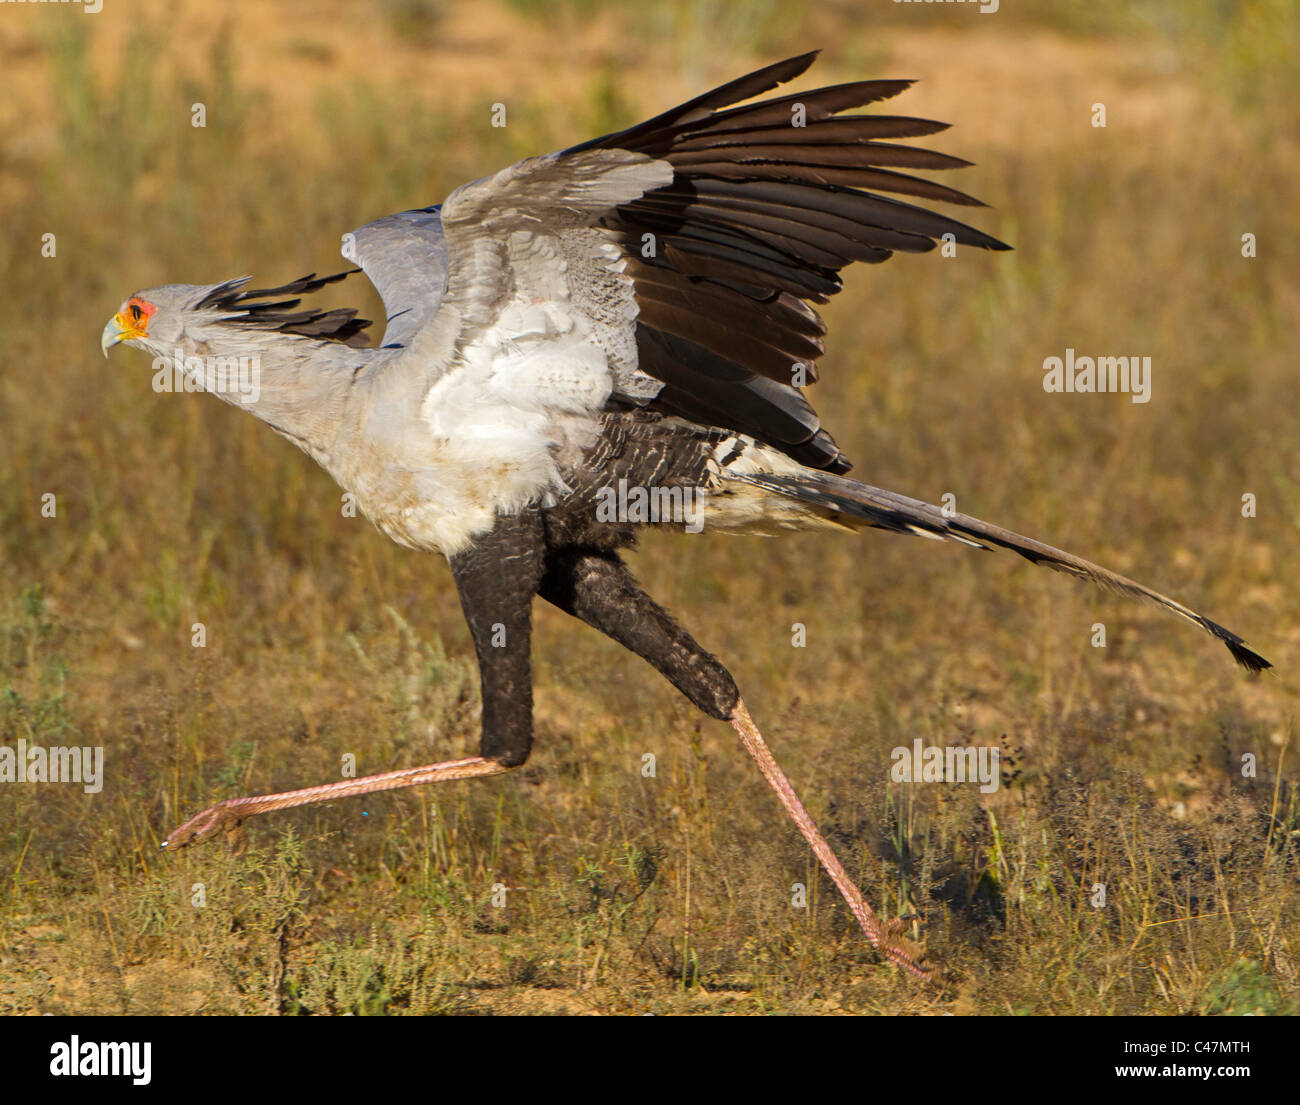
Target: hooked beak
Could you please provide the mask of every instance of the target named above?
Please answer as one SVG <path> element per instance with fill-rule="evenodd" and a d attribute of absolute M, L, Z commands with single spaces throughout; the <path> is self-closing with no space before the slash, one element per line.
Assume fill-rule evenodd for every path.
<path fill-rule="evenodd" d="M 109 349 L 118 343 L 147 337 L 148 316 L 153 312 L 151 307 L 147 314 L 143 314 L 138 322 L 133 322 L 124 312 L 119 312 L 107 323 L 101 336 L 101 348 L 107 358 Z"/>
<path fill-rule="evenodd" d="M 106 358 L 111 347 L 130 336 L 121 314 L 116 314 L 106 325 L 101 336 L 101 348 Z"/>

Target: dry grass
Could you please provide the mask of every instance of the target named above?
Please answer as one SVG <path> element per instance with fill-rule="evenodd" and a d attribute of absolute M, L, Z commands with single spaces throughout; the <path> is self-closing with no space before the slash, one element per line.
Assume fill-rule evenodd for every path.
<path fill-rule="evenodd" d="M 851 4 L 663 5 L 404 3 L 358 18 L 353 5 L 111 4 L 97 17 L 59 6 L 1 6 L 0 203 L 6 304 L 0 334 L 0 743 L 104 745 L 105 790 L 10 785 L 0 790 L 0 1012 L 796 1012 L 1162 1013 L 1300 1011 L 1295 694 L 1300 466 L 1294 409 L 1295 227 L 1297 15 L 1286 2 L 1045 5 L 1033 16 L 886 4 L 866 19 Z M 336 268 L 339 234 L 379 214 L 434 201 L 460 181 L 643 115 L 750 66 L 825 43 L 824 82 L 867 75 L 923 77 L 899 109 L 961 123 L 937 145 L 980 162 L 954 182 L 996 204 L 976 221 L 1017 245 L 1013 255 L 906 258 L 854 274 L 827 314 L 833 341 L 814 399 L 864 479 L 958 507 L 1073 549 L 1179 596 L 1240 632 L 1277 664 L 1277 675 L 1246 682 L 1217 647 L 1171 620 L 1006 558 L 885 536 L 733 540 L 654 535 L 635 559 L 643 580 L 731 667 L 781 760 L 873 904 L 886 914 L 914 912 L 946 979 L 929 989 L 878 963 L 724 726 L 701 720 L 638 660 L 546 607 L 537 609 L 538 745 L 526 769 L 499 780 L 375 798 L 252 822 L 244 855 L 215 846 L 162 858 L 158 837 L 212 799 L 335 778 L 346 753 L 366 772 L 460 753 L 476 741 L 476 682 L 455 595 L 441 560 L 400 550 L 336 509 L 338 490 L 289 444 L 205 397 L 154 395 L 142 358 L 99 359 L 101 325 L 129 291 L 170 280 L 208 282 L 252 270 L 269 282 Z M 890 748 L 916 740 L 1000 744 L 1014 759 L 1001 792 L 886 784 Z M 1066 348 L 1153 356 L 1153 401 L 1044 394 L 1040 364 Z M 811 885 L 809 909 L 790 908 L 792 883 Z M 508 104 L 510 126 L 488 127 L 493 102 Z M 1240 258 L 1242 233 L 1258 235 L 1259 258 Z M 1088 126 L 1096 101 L 1108 104 L 1109 127 Z M 1089 647 L 1095 621 L 1107 623 L 1109 647 Z M 207 104 L 207 129 L 189 126 L 193 102 Z M 793 622 L 807 625 L 807 648 L 790 648 Z M 1243 493 L 1258 496 L 1258 518 L 1241 518 Z M 207 648 L 189 646 L 193 622 L 207 626 Z M 57 258 L 40 256 L 44 232 L 57 234 Z"/>

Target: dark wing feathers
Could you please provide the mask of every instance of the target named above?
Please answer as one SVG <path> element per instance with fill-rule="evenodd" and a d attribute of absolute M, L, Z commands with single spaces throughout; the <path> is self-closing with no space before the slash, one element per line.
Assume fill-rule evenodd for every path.
<path fill-rule="evenodd" d="M 708 243 L 672 235 L 664 239 L 662 244 L 666 258 L 677 273 L 687 276 L 707 277 L 719 282 L 725 282 L 734 287 L 744 287 L 751 298 L 767 302 L 779 292 L 785 292 L 817 302 L 826 302 L 839 285 L 825 279 L 813 280 L 801 279 L 766 258 L 751 254 L 744 265 L 710 250 Z M 747 283 L 755 276 L 755 269 L 762 274 L 766 288 Z"/>
<path fill-rule="evenodd" d="M 636 330 L 641 369 L 666 383 L 652 404 L 655 409 L 708 426 L 723 427 L 764 440 L 804 464 L 817 468 L 835 464 L 840 454 L 832 438 L 821 428 L 817 415 L 798 388 L 756 374 L 738 364 L 673 333 L 639 322 Z"/>
<path fill-rule="evenodd" d="M 725 128 L 680 132 L 672 147 L 661 156 L 670 159 L 675 149 L 693 150 L 784 141 L 790 138 L 792 130 L 804 130 L 812 132 L 808 140 L 812 144 L 834 145 L 884 139 L 920 137 L 940 132 L 950 127 L 946 123 L 901 116 L 839 116 L 806 122 L 801 126 L 794 125 L 789 117 L 782 123 L 766 126 Z"/>
<path fill-rule="evenodd" d="M 593 139 L 566 152 L 595 148 L 640 148 L 638 143 L 668 131 L 674 126 L 708 118 L 716 108 L 729 106 L 772 90 L 800 75 L 812 65 L 820 51 L 812 51 L 805 54 L 778 62 L 731 81 L 631 128 L 614 134 Z"/>
<path fill-rule="evenodd" d="M 915 81 L 906 79 L 856 81 L 766 100 L 759 103 L 714 113 L 707 123 L 708 130 L 715 133 L 731 129 L 750 128 L 775 124 L 788 126 L 797 107 L 802 106 L 805 121 L 822 121 L 841 111 L 860 107 L 896 96 L 911 86 Z M 697 128 L 688 123 L 675 128 L 678 133 L 688 133 Z"/>
<path fill-rule="evenodd" d="M 673 163 L 685 166 L 694 163 L 728 162 L 747 163 L 772 163 L 771 174 L 777 176 L 805 165 L 858 169 L 873 166 L 891 165 L 897 167 L 942 170 L 969 167 L 972 163 L 960 158 L 924 148 L 880 142 L 871 142 L 831 145 L 798 141 L 798 132 L 792 128 L 779 142 L 738 146 L 724 146 L 683 151 L 674 154 Z"/>
<path fill-rule="evenodd" d="M 674 181 L 617 208 L 602 221 L 626 250 L 640 312 L 637 334 L 640 368 L 668 385 L 649 405 L 707 425 L 743 432 L 775 445 L 809 466 L 844 472 L 849 466 L 792 380 L 796 365 L 804 366 L 804 379 L 815 380 L 815 363 L 824 351 L 820 318 L 804 301 L 824 303 L 842 287 L 838 270 L 855 261 L 880 263 L 896 252 L 926 253 L 944 234 L 965 245 L 1002 251 L 1004 243 L 961 222 L 879 193 L 886 192 L 969 206 L 983 206 L 973 197 L 897 169 L 950 169 L 970 164 L 960 158 L 884 140 L 937 134 L 948 124 L 896 115 L 839 114 L 896 96 L 912 85 L 910 80 L 875 80 L 844 83 L 736 106 L 804 73 L 817 55 L 812 52 L 757 70 L 632 128 L 566 150 L 627 149 L 671 163 Z M 651 257 L 642 250 L 647 240 L 655 245 Z"/>
<path fill-rule="evenodd" d="M 819 164 L 772 164 L 747 150 L 745 157 L 733 161 L 719 160 L 714 151 L 699 151 L 703 155 L 698 160 L 689 162 L 693 170 L 713 178 L 749 180 L 776 179 L 805 182 L 820 186 L 841 185 L 852 187 L 869 187 L 967 206 L 987 206 L 979 200 L 955 189 L 926 180 L 887 170 Z"/>

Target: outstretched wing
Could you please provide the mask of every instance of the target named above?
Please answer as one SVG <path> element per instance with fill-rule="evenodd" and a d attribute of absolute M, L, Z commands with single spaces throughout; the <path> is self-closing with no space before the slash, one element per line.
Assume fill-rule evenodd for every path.
<path fill-rule="evenodd" d="M 815 51 L 761 69 L 628 130 L 575 148 L 624 148 L 664 159 L 674 167 L 674 183 L 621 206 L 603 221 L 626 251 L 640 309 L 637 340 L 641 369 L 665 382 L 653 405 L 697 422 L 749 433 L 810 466 L 840 472 L 850 468 L 799 389 L 791 384 L 796 365 L 813 382 L 826 328 L 809 302 L 824 303 L 842 287 L 839 271 L 852 261 L 883 262 L 896 251 L 926 253 L 944 234 L 963 244 L 1004 251 L 1007 245 L 955 220 L 879 194 L 889 192 L 966 205 L 983 205 L 961 192 L 896 170 L 956 168 L 970 163 L 930 150 L 883 141 L 937 133 L 947 124 L 889 115 L 844 115 L 839 113 L 895 96 L 914 83 L 905 79 L 851 82 L 723 110 L 801 75 L 818 56 Z"/>
<path fill-rule="evenodd" d="M 341 253 L 345 258 L 360 266 L 380 294 L 388 314 L 383 348 L 395 350 L 406 349 L 433 319 L 445 294 L 447 283 L 447 251 L 441 229 L 438 208 L 402 212 L 378 219 L 344 235 Z"/>
<path fill-rule="evenodd" d="M 511 392 L 530 406 L 599 410 L 613 393 L 648 401 L 662 384 L 639 371 L 634 329 L 638 306 L 633 282 L 625 273 L 627 258 L 599 221 L 617 208 L 673 181 L 672 166 L 645 154 L 618 149 L 595 149 L 531 158 L 455 190 L 442 205 L 441 218 L 451 264 L 447 299 L 442 309 L 456 319 L 460 351 L 471 361 L 475 350 L 497 354 L 523 348 L 529 354 L 507 373 Z M 582 366 L 570 373 L 563 366 L 564 356 Z"/>
<path fill-rule="evenodd" d="M 795 370 L 814 381 L 825 328 L 814 307 L 841 289 L 840 270 L 852 261 L 881 262 L 897 251 L 924 253 L 946 234 L 959 243 L 997 250 L 1008 246 L 959 222 L 880 192 L 975 206 L 978 200 L 899 169 L 948 169 L 968 162 L 888 140 L 934 134 L 946 125 L 898 116 L 843 113 L 899 94 L 911 81 L 859 81 L 734 107 L 803 73 L 817 56 L 810 53 L 756 71 L 637 126 L 555 154 L 529 159 L 454 191 L 440 208 L 393 215 L 354 232 L 348 257 L 364 268 L 383 296 L 390 318 L 384 345 L 418 349 L 436 390 L 467 369 L 478 385 L 524 410 L 582 412 L 642 405 L 706 425 L 749 434 L 814 467 L 844 472 L 849 466 L 796 384 Z"/>

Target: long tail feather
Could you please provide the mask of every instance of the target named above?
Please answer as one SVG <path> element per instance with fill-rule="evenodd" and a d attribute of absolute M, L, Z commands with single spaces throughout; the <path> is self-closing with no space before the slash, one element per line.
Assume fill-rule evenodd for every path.
<path fill-rule="evenodd" d="M 1140 583 L 1067 552 L 961 513 L 948 513 L 930 504 L 829 473 L 808 470 L 797 475 L 766 473 L 728 473 L 728 478 L 747 482 L 816 507 L 835 521 L 852 521 L 872 527 L 942 539 L 950 539 L 983 548 L 996 546 L 1012 550 L 1027 560 L 1087 580 L 1102 587 L 1157 604 L 1197 626 L 1224 644 L 1238 664 L 1254 674 L 1272 667 L 1270 662 L 1249 648 L 1241 637 L 1184 605 Z"/>

